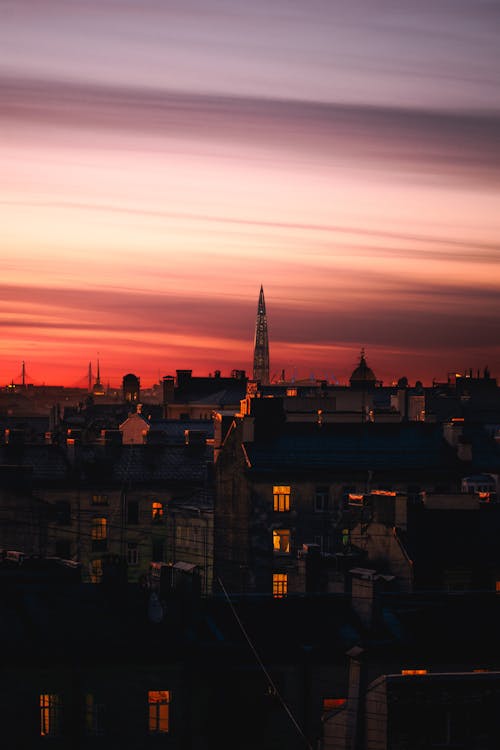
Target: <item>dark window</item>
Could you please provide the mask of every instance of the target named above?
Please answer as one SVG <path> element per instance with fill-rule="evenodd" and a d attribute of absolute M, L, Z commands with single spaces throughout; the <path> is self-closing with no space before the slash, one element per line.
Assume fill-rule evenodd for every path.
<path fill-rule="evenodd" d="M 323 512 L 328 510 L 329 498 L 329 492 L 328 487 L 317 487 L 315 493 L 315 512 Z"/>
<path fill-rule="evenodd" d="M 152 539 L 152 561 L 157 562 L 164 562 L 164 541 L 159 539 Z"/>
<path fill-rule="evenodd" d="M 130 565 L 137 565 L 139 561 L 138 543 L 127 543 L 127 563 Z"/>
<path fill-rule="evenodd" d="M 56 519 L 56 523 L 62 525 L 71 525 L 71 504 L 67 501 L 57 501 L 55 505 Z"/>
<path fill-rule="evenodd" d="M 135 525 L 139 523 L 139 503 L 136 501 L 132 501 L 127 503 L 127 524 Z"/>

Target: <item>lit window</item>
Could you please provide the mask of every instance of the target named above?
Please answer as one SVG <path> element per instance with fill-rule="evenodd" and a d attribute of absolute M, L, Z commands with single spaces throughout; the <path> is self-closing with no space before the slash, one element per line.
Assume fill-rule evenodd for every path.
<path fill-rule="evenodd" d="M 155 734 L 169 732 L 169 714 L 171 695 L 170 691 L 149 691 L 148 695 L 149 711 L 149 732 Z"/>
<path fill-rule="evenodd" d="M 163 504 L 157 501 L 152 501 L 152 521 L 156 523 L 161 523 L 163 519 L 163 515 L 164 511 Z"/>
<path fill-rule="evenodd" d="M 92 540 L 99 541 L 106 540 L 107 536 L 107 519 L 104 517 L 94 517 L 92 520 L 91 536 Z"/>
<path fill-rule="evenodd" d="M 96 736 L 103 735 L 104 732 L 103 727 L 103 719 L 104 707 L 102 704 L 96 703 L 94 694 L 89 693 L 85 695 L 85 731 L 87 735 Z"/>
<path fill-rule="evenodd" d="M 402 671 L 401 669 L 401 674 L 405 676 L 418 675 L 423 675 L 427 674 L 427 670 L 425 669 L 403 669 Z"/>
<path fill-rule="evenodd" d="M 288 578 L 287 574 L 279 573 L 273 573 L 273 598 L 282 598 L 287 596 L 288 582 Z"/>
<path fill-rule="evenodd" d="M 93 494 L 92 497 L 92 505 L 107 505 L 108 503 L 108 496 L 104 494 Z"/>
<path fill-rule="evenodd" d="M 273 506 L 275 512 L 284 512 L 290 510 L 290 486 L 273 486 Z"/>
<path fill-rule="evenodd" d="M 273 530 L 273 549 L 275 553 L 290 553 L 290 530 L 276 529 L 278 530 Z"/>
<path fill-rule="evenodd" d="M 138 565 L 138 543 L 127 543 L 127 563 L 130 565 Z"/>
<path fill-rule="evenodd" d="M 101 559 L 96 559 L 91 561 L 90 566 L 90 575 L 91 583 L 97 584 L 101 583 L 103 574 L 102 561 Z"/>
<path fill-rule="evenodd" d="M 500 592 L 500 580 L 497 580 L 495 584 L 495 588 L 496 592 Z"/>
<path fill-rule="evenodd" d="M 61 714 L 61 703 L 60 696 L 56 694 L 40 694 L 40 736 L 57 736 L 60 734 Z"/>
<path fill-rule="evenodd" d="M 93 517 L 91 524 L 91 548 L 93 552 L 101 552 L 107 550 L 107 519 L 104 517 Z"/>
<path fill-rule="evenodd" d="M 342 708 L 346 705 L 348 699 L 344 698 L 323 698 L 323 712 L 326 712 Z"/>

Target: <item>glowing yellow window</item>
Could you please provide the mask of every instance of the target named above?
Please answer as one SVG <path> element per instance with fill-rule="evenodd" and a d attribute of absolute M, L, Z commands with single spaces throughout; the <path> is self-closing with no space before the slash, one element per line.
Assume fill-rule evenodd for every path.
<path fill-rule="evenodd" d="M 94 517 L 92 520 L 91 536 L 92 540 L 97 541 L 107 540 L 107 519 L 104 517 Z"/>
<path fill-rule="evenodd" d="M 164 510 L 162 502 L 154 501 L 152 503 L 152 521 L 156 523 L 161 523 L 163 519 Z"/>
<path fill-rule="evenodd" d="M 496 592 L 500 592 L 500 580 L 497 580 L 495 584 L 495 588 Z"/>
<path fill-rule="evenodd" d="M 60 732 L 61 706 L 60 696 L 56 694 L 40 694 L 40 736 L 58 736 Z"/>
<path fill-rule="evenodd" d="M 273 598 L 282 598 L 287 596 L 288 580 L 287 574 L 279 573 L 273 573 Z"/>
<path fill-rule="evenodd" d="M 285 512 L 290 510 L 290 494 L 291 490 L 290 486 L 273 486 L 273 506 L 275 512 Z"/>
<path fill-rule="evenodd" d="M 275 553 L 281 553 L 286 554 L 290 553 L 290 530 L 278 529 L 273 530 L 273 549 Z"/>
<path fill-rule="evenodd" d="M 149 691 L 148 695 L 149 711 L 149 732 L 153 734 L 168 733 L 170 720 L 169 712 L 170 708 L 171 695 L 170 691 Z"/>

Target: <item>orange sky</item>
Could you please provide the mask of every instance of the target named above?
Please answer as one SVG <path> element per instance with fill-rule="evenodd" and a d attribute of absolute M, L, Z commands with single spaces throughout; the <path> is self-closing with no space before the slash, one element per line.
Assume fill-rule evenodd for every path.
<path fill-rule="evenodd" d="M 12 4 L 0 29 L 1 211 L 0 384 L 18 378 L 24 359 L 31 381 L 83 385 L 89 360 L 100 358 L 102 379 L 118 385 L 124 372 L 137 372 L 144 387 L 178 368 L 190 367 L 198 374 L 235 368 L 251 370 L 254 321 L 260 284 L 264 284 L 269 322 L 272 373 L 347 380 L 364 345 L 370 365 L 386 383 L 402 375 L 428 382 L 451 371 L 489 367 L 493 375 L 500 374 L 500 295 L 499 251 L 500 115 L 490 104 L 498 101 L 499 63 L 495 42 L 500 10 L 455 0 L 452 14 L 426 0 L 412 17 L 388 2 L 362 3 L 360 17 L 337 2 L 263 4 L 189 1 L 164 5 L 148 0 L 140 8 L 125 0 L 75 5 L 48 0 Z"/>

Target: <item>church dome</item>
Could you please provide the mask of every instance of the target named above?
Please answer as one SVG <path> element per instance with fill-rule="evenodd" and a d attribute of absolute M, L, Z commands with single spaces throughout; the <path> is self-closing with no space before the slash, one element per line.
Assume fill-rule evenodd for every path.
<path fill-rule="evenodd" d="M 359 364 L 352 373 L 350 377 L 350 383 L 351 387 L 368 386 L 374 386 L 376 383 L 376 377 L 372 369 L 368 366 L 365 358 L 364 349 L 362 349 L 361 352 Z"/>

